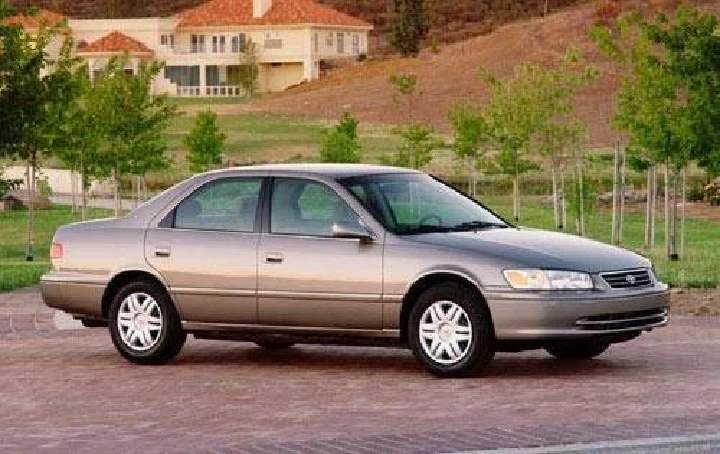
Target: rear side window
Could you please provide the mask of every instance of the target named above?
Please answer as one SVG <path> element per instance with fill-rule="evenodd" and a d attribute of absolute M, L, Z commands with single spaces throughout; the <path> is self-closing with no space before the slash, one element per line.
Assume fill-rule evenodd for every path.
<path fill-rule="evenodd" d="M 254 232 L 258 204 L 262 182 L 262 178 L 228 178 L 208 183 L 182 201 L 176 208 L 173 227 L 180 229 L 245 232 Z"/>

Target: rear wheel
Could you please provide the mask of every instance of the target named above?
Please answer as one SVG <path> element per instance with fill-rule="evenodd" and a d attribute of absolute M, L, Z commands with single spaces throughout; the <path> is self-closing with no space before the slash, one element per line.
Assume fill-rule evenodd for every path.
<path fill-rule="evenodd" d="M 490 314 L 484 302 L 478 298 L 477 294 L 466 287 L 455 283 L 447 283 L 433 286 L 421 294 L 410 313 L 408 331 L 410 345 L 416 357 L 430 373 L 440 377 L 463 377 L 478 373 L 492 358 L 495 352 L 495 339 Z"/>
<path fill-rule="evenodd" d="M 183 330 L 176 310 L 165 290 L 158 285 L 150 282 L 135 282 L 122 287 L 111 303 L 109 314 L 109 329 L 113 343 L 120 354 L 127 360 L 137 364 L 160 364 L 175 358 L 185 344 L 186 334 Z"/>
<path fill-rule="evenodd" d="M 588 360 L 598 356 L 605 352 L 609 348 L 609 344 L 604 342 L 592 340 L 579 340 L 570 342 L 551 345 L 545 347 L 546 351 L 553 356 L 562 360 Z"/>

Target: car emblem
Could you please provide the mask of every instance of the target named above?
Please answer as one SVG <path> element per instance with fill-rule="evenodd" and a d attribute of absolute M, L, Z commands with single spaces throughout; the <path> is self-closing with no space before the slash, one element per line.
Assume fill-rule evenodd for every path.
<path fill-rule="evenodd" d="M 628 284 L 633 285 L 636 283 L 636 279 L 635 276 L 631 275 L 627 275 L 626 278 L 625 278 Z"/>

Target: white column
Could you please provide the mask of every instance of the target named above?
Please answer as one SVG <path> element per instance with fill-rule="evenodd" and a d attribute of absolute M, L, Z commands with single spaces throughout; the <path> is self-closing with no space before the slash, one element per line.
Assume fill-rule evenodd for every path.
<path fill-rule="evenodd" d="M 303 55 L 304 55 L 303 68 L 303 79 L 307 80 L 309 81 L 313 79 L 314 67 L 313 47 L 312 42 L 312 29 L 308 28 L 306 31 L 304 50 Z"/>
<path fill-rule="evenodd" d="M 200 92 L 201 96 L 206 96 L 206 65 L 202 64 L 204 65 L 200 65 L 200 77 L 199 81 L 200 85 Z"/>

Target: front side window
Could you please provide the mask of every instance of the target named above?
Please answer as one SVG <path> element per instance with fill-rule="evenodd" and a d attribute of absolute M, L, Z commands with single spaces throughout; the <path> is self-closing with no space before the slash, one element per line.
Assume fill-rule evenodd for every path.
<path fill-rule="evenodd" d="M 226 178 L 207 184 L 189 196 L 178 205 L 175 211 L 173 227 L 180 229 L 241 232 L 255 232 L 255 223 L 258 203 L 262 182 L 261 178 Z"/>
<path fill-rule="evenodd" d="M 425 174 L 415 173 L 393 173 L 381 175 L 373 175 L 349 178 L 340 181 L 373 215 L 381 223 L 390 231 L 401 235 L 440 232 L 464 231 L 489 228 L 503 228 L 508 227 L 505 222 L 481 205 L 444 184 Z"/>
<path fill-rule="evenodd" d="M 274 183 L 272 191 L 270 229 L 272 233 L 332 237 L 332 224 L 337 223 L 360 224 L 358 217 L 342 198 L 335 191 L 323 184 L 310 180 L 290 178 L 277 178 Z"/>

